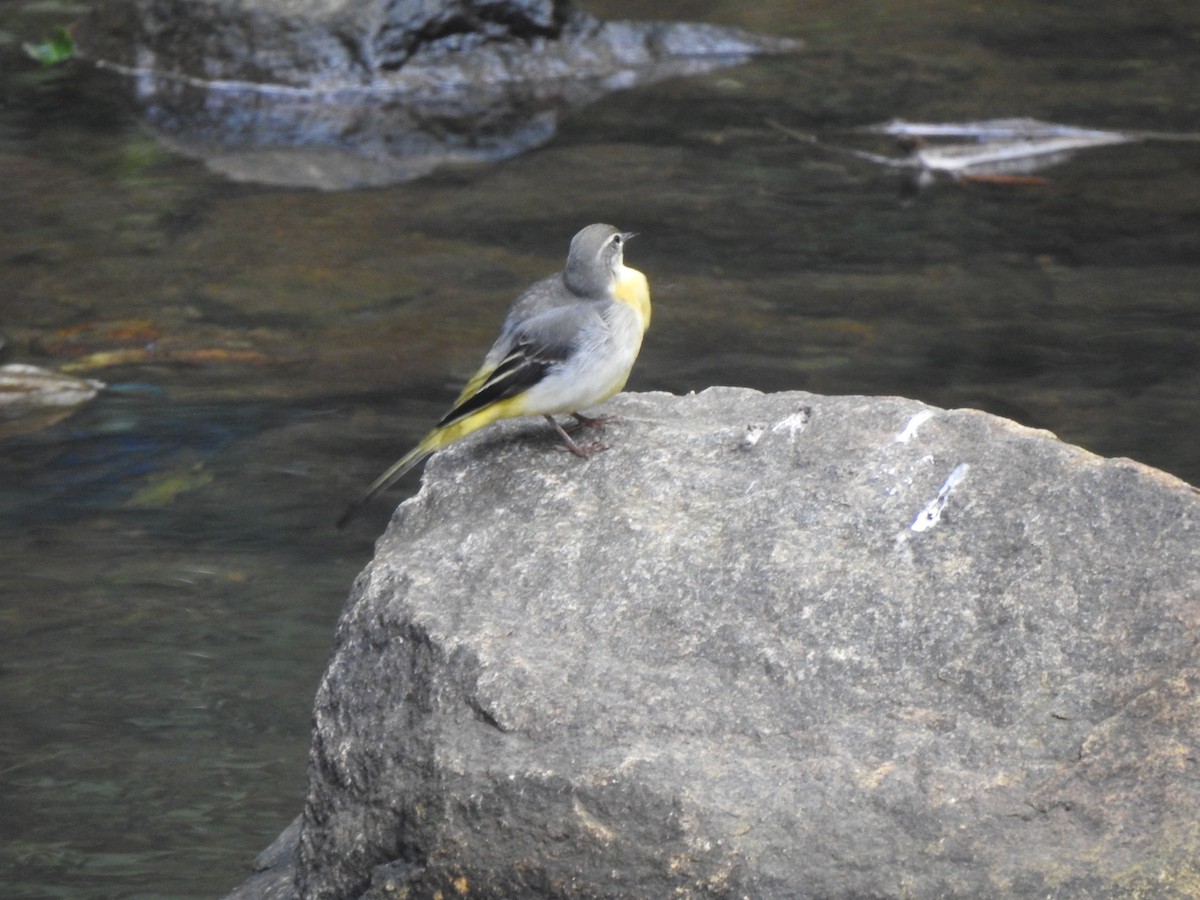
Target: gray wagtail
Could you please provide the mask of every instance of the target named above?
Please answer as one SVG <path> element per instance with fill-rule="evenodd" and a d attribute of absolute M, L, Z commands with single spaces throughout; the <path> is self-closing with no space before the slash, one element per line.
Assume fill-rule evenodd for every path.
<path fill-rule="evenodd" d="M 513 417 L 543 415 L 559 433 L 567 449 L 581 458 L 606 448 L 603 444 L 578 445 L 552 415 L 571 414 L 583 425 L 595 426 L 604 421 L 580 415 L 580 411 L 605 401 L 623 388 L 635 361 L 651 317 L 648 282 L 644 274 L 623 264 L 623 248 L 632 235 L 605 224 L 592 224 L 581 230 L 572 238 L 565 269 L 533 284 L 512 303 L 497 340 L 448 413 L 416 446 L 386 470 L 346 510 L 336 524 L 341 528 L 375 495 L 390 486 L 429 455 L 495 421 Z"/>

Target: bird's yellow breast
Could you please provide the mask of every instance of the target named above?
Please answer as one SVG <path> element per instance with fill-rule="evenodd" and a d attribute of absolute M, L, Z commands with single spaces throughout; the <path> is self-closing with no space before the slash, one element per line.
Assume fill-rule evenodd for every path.
<path fill-rule="evenodd" d="M 616 300 L 634 309 L 638 314 L 644 331 L 649 327 L 651 316 L 651 308 L 648 282 L 644 274 L 638 270 L 622 265 L 615 284 L 614 296 Z"/>

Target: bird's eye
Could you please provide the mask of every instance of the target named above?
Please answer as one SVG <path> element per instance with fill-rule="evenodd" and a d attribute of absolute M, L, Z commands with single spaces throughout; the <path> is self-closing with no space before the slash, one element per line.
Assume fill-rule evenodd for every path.
<path fill-rule="evenodd" d="M 618 247 L 622 245 L 623 240 L 623 236 L 619 233 L 614 234 L 611 240 L 613 245 Z"/>

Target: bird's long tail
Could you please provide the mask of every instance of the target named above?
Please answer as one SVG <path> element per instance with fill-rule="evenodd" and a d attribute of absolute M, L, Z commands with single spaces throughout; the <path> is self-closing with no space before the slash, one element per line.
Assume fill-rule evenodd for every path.
<path fill-rule="evenodd" d="M 439 447 L 435 440 L 441 429 L 433 431 L 415 447 L 386 470 L 366 488 L 358 498 L 348 505 L 335 525 L 339 530 L 345 527 L 375 495 L 388 488 Z"/>
<path fill-rule="evenodd" d="M 367 487 L 359 497 L 348 506 L 337 521 L 336 525 L 339 530 L 349 523 L 373 497 L 393 485 L 408 472 L 434 452 L 511 413 L 507 409 L 505 404 L 501 402 L 487 406 L 464 418 L 436 428 L 429 433 L 412 449 L 387 469 Z"/>

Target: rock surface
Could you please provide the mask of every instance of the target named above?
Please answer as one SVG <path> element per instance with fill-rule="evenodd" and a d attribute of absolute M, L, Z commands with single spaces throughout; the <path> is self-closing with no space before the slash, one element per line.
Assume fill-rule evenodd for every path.
<path fill-rule="evenodd" d="M 101 0 L 80 25 L 77 36 L 80 51 L 88 57 L 128 69 L 211 83 L 224 82 L 335 91 L 358 87 L 421 87 L 421 80 L 405 77 L 420 71 L 428 89 L 442 92 L 489 77 L 496 81 L 537 80 L 563 76 L 577 78 L 610 74 L 616 65 L 649 66 L 665 57 L 740 56 L 795 48 L 796 42 L 701 24 L 601 22 L 565 0 L 400 0 Z"/>
<path fill-rule="evenodd" d="M 610 403 L 609 450 L 585 462 L 555 452 L 544 424 L 525 421 L 494 427 L 432 458 L 421 493 L 401 505 L 347 603 L 317 700 L 305 813 L 234 897 L 705 897 L 734 898 L 1194 896 L 1200 883 L 1200 661 L 1200 497 L 1187 484 L 1128 460 L 1106 460 L 1014 423 L 972 410 L 943 411 L 909 400 L 711 389 L 698 395 L 624 394 Z"/>
<path fill-rule="evenodd" d="M 203 158 L 210 167 L 238 179 L 333 189 L 409 180 L 449 161 L 501 159 L 547 142 L 562 115 L 614 90 L 739 63 L 756 54 L 797 49 L 799 42 L 702 24 L 601 22 L 564 0 L 357 0 L 102 0 L 76 30 L 80 55 L 127 77 L 124 84 L 142 116 L 175 150 Z"/>

